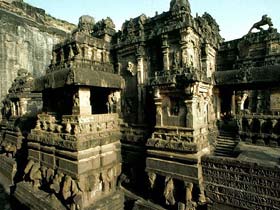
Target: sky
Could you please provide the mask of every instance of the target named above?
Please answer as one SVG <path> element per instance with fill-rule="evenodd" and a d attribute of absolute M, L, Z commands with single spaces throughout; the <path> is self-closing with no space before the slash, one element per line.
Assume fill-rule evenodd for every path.
<path fill-rule="evenodd" d="M 25 2 L 37 7 L 44 9 L 47 13 L 57 18 L 65 20 L 72 23 L 77 24 L 80 16 L 85 15 L 89 15 L 94 17 L 96 21 L 100 20 L 108 16 L 112 18 L 118 30 L 120 29 L 125 20 L 136 17 L 142 14 L 146 14 L 149 17 L 154 17 L 156 10 L 159 14 L 170 9 L 169 8 L 170 0 L 24 0 Z M 189 0 L 191 5 L 192 15 L 195 16 L 196 14 L 201 15 L 205 12 L 207 12 L 215 18 L 220 27 L 222 37 L 227 41 L 230 40 L 240 38 L 246 34 L 254 23 L 261 20 L 262 15 L 266 14 L 271 18 L 275 28 L 277 28 L 280 32 L 280 0 Z"/>

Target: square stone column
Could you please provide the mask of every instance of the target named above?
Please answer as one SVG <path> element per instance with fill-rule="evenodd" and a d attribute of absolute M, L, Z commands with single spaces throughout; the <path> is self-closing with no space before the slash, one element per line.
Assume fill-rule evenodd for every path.
<path fill-rule="evenodd" d="M 26 114 L 27 110 L 27 106 L 28 100 L 29 100 L 31 99 L 24 98 L 20 98 L 19 101 L 19 115 L 22 116 Z"/>
<path fill-rule="evenodd" d="M 92 113 L 92 111 L 90 101 L 90 88 L 84 87 L 79 87 L 77 91 L 74 93 L 73 98 L 73 107 L 72 109 L 73 115 L 91 115 Z"/>

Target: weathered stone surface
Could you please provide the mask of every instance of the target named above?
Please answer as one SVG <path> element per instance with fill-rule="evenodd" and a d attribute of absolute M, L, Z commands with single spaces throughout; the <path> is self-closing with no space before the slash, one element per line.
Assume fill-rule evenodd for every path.
<path fill-rule="evenodd" d="M 204 159 L 202 163 L 203 165 L 203 173 L 205 181 L 205 185 L 206 195 L 216 203 L 224 204 L 226 209 L 226 205 L 244 209 L 253 209 L 257 208 L 264 209 L 278 209 L 280 204 L 279 199 L 279 183 L 280 169 L 274 166 L 269 166 L 269 164 L 264 165 L 261 160 L 248 163 L 246 159 L 242 160 L 226 159 L 221 160 L 220 158 L 209 157 Z"/>
<path fill-rule="evenodd" d="M 0 172 L 8 178 L 7 183 L 16 185 L 15 195 L 23 203 L 33 209 L 53 208 L 74 210 L 81 209 L 167 209 L 190 210 L 280 209 L 279 191 L 280 101 L 279 81 L 280 35 L 273 27 L 272 20 L 265 14 L 259 22 L 255 23 L 245 36 L 225 43 L 219 34 L 219 26 L 210 14 L 206 13 L 192 18 L 189 0 L 172 0 L 168 11 L 150 18 L 144 15 L 127 20 L 120 31 L 116 32 L 112 19 L 108 17 L 98 22 L 86 15 L 81 17 L 77 28 L 67 37 L 60 27 L 72 27 L 45 14 L 43 10 L 31 7 L 20 1 L 0 3 L 3 8 L 1 21 L 12 20 L 3 27 L 16 34 L 2 33 L 7 49 L 1 54 L 8 55 L 8 61 L 2 64 L 13 71 L 18 64 L 9 65 L 10 60 L 16 60 L 15 55 L 31 70 L 38 67 L 37 76 L 46 69 L 45 75 L 33 81 L 28 71 L 20 70 L 9 92 L 8 99 L 3 101 L 3 119 L 1 126 Z M 40 94 L 31 91 L 43 92 L 43 109 L 35 121 L 30 114 L 35 110 Z M 53 44 L 62 37 L 67 38 L 53 47 L 51 54 L 45 44 Z M 38 49 L 24 48 L 21 44 L 31 40 Z M 7 75 L 6 70 L 2 72 L 6 79 L 11 78 L 13 73 Z M 17 44 L 6 44 L 7 40 L 17 41 Z M 29 63 L 35 56 L 39 62 Z M 125 194 L 126 200 L 124 207 L 122 190 Z M 43 67 L 51 56 L 50 65 Z M 268 25 L 268 30 L 262 29 L 263 25 Z"/>
<path fill-rule="evenodd" d="M 18 188 L 15 193 L 15 197 L 25 206 L 28 208 L 36 210 L 53 210 L 57 209 L 66 210 L 66 209 L 58 200 L 55 196 L 51 196 L 47 193 L 34 189 L 32 185 L 28 183 L 20 183 L 17 185 L 17 189 Z"/>
<path fill-rule="evenodd" d="M 0 26 L 1 24 L 0 33 L 0 69 L 1 67 L 0 76 L 0 85 L 1 83 L 0 97 L 1 101 L 7 93 L 10 86 L 17 75 L 17 71 L 22 68 L 27 69 L 34 77 L 42 76 L 52 57 L 51 53 L 52 49 L 52 46 L 62 40 L 75 26 L 64 21 L 57 20 L 48 15 L 46 15 L 44 10 L 33 7 L 21 1 L 15 1 L 10 4 L 4 2 L 0 2 Z"/>
<path fill-rule="evenodd" d="M 18 184 L 15 193 L 16 198 L 32 209 L 52 208 L 78 210 L 79 209 L 123 209 L 123 196 L 117 184 L 121 171 L 120 122 L 118 114 L 119 108 L 119 94 L 122 78 L 114 73 L 109 57 L 110 53 L 107 42 L 102 38 L 91 37 L 91 29 L 94 23 L 93 17 L 82 16 L 77 29 L 73 31 L 71 38 L 55 46 L 52 52 L 53 59 L 43 78 L 39 79 L 40 87 L 43 93 L 43 113 L 39 114 L 36 124 L 27 137 L 28 161 L 25 166 L 22 178 Z M 67 66 L 73 74 L 84 74 L 85 81 L 77 81 L 72 74 L 69 79 L 62 76 L 65 70 Z M 107 75 L 101 78 L 102 82 L 92 82 L 91 72 L 101 72 L 106 71 Z M 55 199 L 47 201 L 46 208 L 42 197 L 48 195 Z M 32 205 L 32 200 L 37 200 L 39 208 Z M 98 68 L 104 64 L 104 70 Z M 52 77 L 56 73 L 61 77 Z M 116 77 L 119 81 L 115 81 L 111 79 Z M 28 194 L 27 199 L 22 196 Z"/>
<path fill-rule="evenodd" d="M 4 210 L 11 210 L 11 207 L 9 201 L 9 194 L 8 196 L 7 191 L 6 193 L 4 189 L 0 184 L 0 208 Z"/>

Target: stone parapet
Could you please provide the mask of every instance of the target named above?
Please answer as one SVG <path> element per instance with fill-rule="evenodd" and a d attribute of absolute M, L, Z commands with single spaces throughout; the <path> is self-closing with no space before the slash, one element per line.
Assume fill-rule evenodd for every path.
<path fill-rule="evenodd" d="M 280 116 L 276 115 L 253 114 L 243 114 L 238 116 L 238 121 L 237 119 L 239 130 L 239 135 L 242 141 L 244 141 L 249 144 L 254 144 L 262 146 L 279 147 L 280 145 L 280 140 L 279 142 L 280 136 L 279 130 L 280 122 Z"/>

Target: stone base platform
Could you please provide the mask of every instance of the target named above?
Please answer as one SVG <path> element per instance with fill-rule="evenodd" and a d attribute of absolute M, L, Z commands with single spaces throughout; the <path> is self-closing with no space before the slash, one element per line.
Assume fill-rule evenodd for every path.
<path fill-rule="evenodd" d="M 100 210 L 123 210 L 124 208 L 124 197 L 123 193 L 119 191 L 120 192 L 116 192 L 100 200 L 90 207 L 86 208 L 86 210 Z"/>
<path fill-rule="evenodd" d="M 166 210 L 166 209 L 148 200 L 146 200 L 130 191 L 124 188 L 122 188 L 122 190 L 124 193 L 126 200 L 126 209 L 139 210 Z"/>
<path fill-rule="evenodd" d="M 14 197 L 23 205 L 27 207 L 31 210 L 66 210 L 66 209 L 56 197 L 37 189 L 34 189 L 31 183 L 22 182 L 22 183 L 17 184 L 16 189 L 14 193 Z"/>
<path fill-rule="evenodd" d="M 17 184 L 14 196 L 21 204 L 27 207 L 31 210 L 67 210 L 67 209 L 55 196 L 51 196 L 51 195 L 41 190 L 35 189 L 33 187 L 31 183 L 24 182 L 20 182 L 22 183 Z M 105 197 L 97 202 L 92 206 L 89 207 L 83 210 L 95 210 L 99 209 L 106 210 L 123 210 L 124 208 L 124 198 L 123 193 L 119 192 L 117 192 L 113 194 Z"/>

